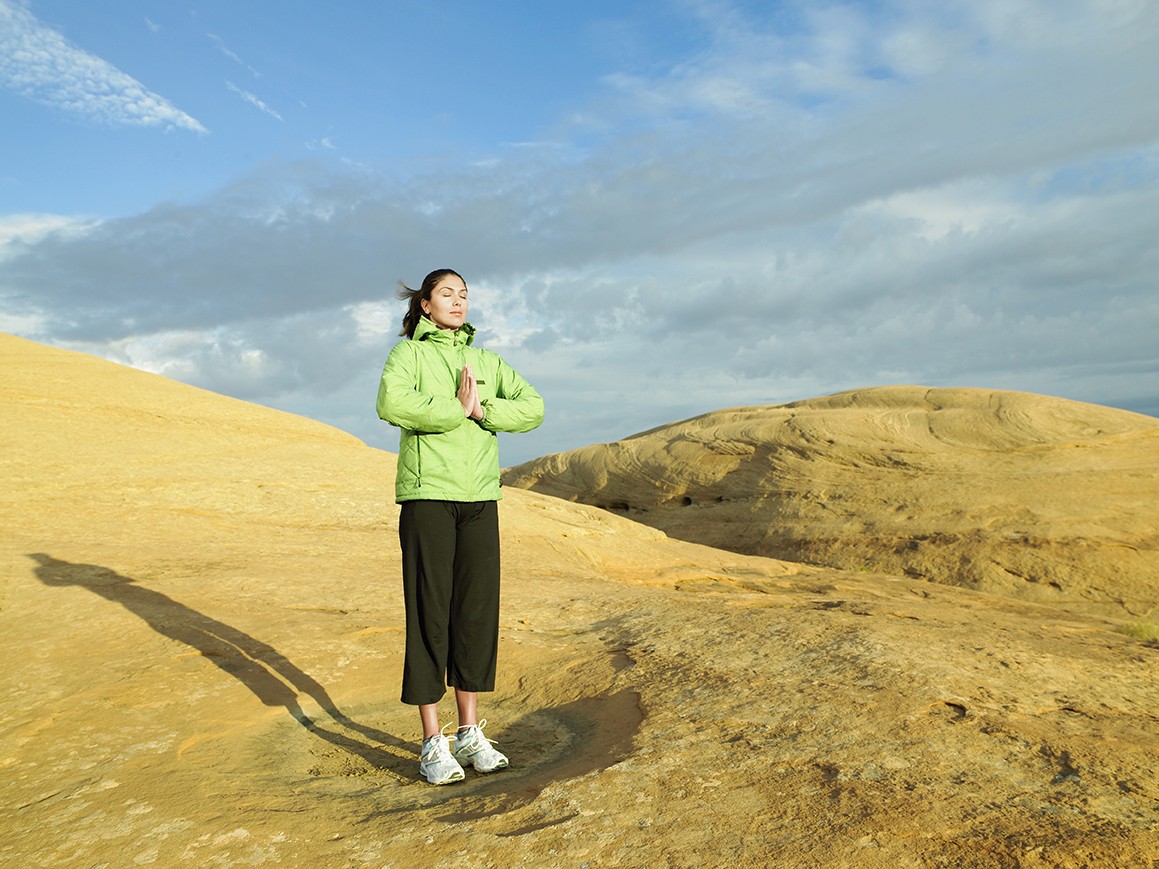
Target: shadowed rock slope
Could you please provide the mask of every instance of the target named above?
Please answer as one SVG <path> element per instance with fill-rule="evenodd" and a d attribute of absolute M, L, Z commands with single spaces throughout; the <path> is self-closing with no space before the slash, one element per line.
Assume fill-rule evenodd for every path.
<path fill-rule="evenodd" d="M 849 569 L 887 572 L 1110 615 L 1155 619 L 1159 600 L 1159 419 L 1118 410 L 1032 394 L 971 389 L 880 387 L 777 406 L 725 409 L 613 442 L 544 457 L 505 471 L 504 483 L 613 510 L 679 538 L 742 552 Z"/>
<path fill-rule="evenodd" d="M 511 489 L 501 506 L 505 570 L 498 691 L 483 699 L 489 734 L 513 760 L 509 770 L 437 789 L 417 779 L 418 715 L 397 702 L 403 631 L 392 480 L 395 458 L 325 426 L 82 356 L 0 335 L 0 528 L 0 770 L 0 864 L 15 866 L 433 866 L 1150 867 L 1159 852 L 1159 649 L 1118 631 L 1119 622 L 903 577 L 812 568 L 687 543 L 596 508 Z"/>

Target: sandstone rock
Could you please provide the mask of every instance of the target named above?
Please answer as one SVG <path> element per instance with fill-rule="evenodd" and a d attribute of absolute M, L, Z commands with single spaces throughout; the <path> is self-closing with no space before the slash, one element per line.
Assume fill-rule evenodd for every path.
<path fill-rule="evenodd" d="M 777 406 L 726 409 L 608 443 L 541 458 L 506 471 L 504 483 L 610 509 L 682 539 L 741 552 L 854 570 L 889 572 L 1113 616 L 1154 620 L 1159 612 L 1159 419 L 1041 395 L 971 389 L 881 387 Z"/>
<path fill-rule="evenodd" d="M 1159 648 L 1121 633 L 1119 621 L 900 576 L 808 567 L 681 542 L 607 511 L 511 489 L 500 507 L 506 566 L 499 687 L 482 708 L 512 768 L 445 788 L 428 787 L 417 775 L 418 716 L 397 701 L 403 627 L 391 486 L 394 458 L 327 427 L 96 360 L 0 335 L 2 594 L 0 598 L 0 766 L 4 777 L 0 864 L 15 866 L 803 866 L 1150 867 L 1159 855 Z"/>

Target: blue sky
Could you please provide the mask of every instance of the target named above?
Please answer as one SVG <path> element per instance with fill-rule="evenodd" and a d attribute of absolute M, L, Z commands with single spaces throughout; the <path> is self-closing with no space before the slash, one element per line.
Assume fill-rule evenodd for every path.
<path fill-rule="evenodd" d="M 610 439 L 717 408 L 788 401 L 877 384 L 959 385 L 1041 392 L 1159 415 L 1159 166 L 1159 4 L 1144 0 L 975 0 L 971 2 L 769 3 L 692 0 L 566 3 L 161 2 L 157 0 L 0 0 L 0 330 L 91 353 L 340 426 L 374 445 L 395 450 L 398 436 L 372 412 L 377 379 L 402 314 L 393 289 L 447 264 L 466 276 L 482 344 L 500 352 L 545 394 L 549 419 L 537 433 L 503 438 L 503 463 Z"/>

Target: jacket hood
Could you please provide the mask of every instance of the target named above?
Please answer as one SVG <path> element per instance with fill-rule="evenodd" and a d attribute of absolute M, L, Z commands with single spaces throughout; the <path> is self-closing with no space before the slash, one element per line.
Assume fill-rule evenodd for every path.
<path fill-rule="evenodd" d="M 414 334 L 411 340 L 421 341 L 425 340 L 448 341 L 455 344 L 459 343 L 472 344 L 475 336 L 476 330 L 474 326 L 466 322 L 456 330 L 439 329 L 429 318 L 424 315 L 419 320 L 415 328 Z"/>

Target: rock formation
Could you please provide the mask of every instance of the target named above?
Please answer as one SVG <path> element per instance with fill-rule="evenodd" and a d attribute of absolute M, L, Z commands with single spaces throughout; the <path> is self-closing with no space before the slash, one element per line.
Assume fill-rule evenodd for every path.
<path fill-rule="evenodd" d="M 883 386 L 778 406 L 725 409 L 620 440 L 544 457 L 506 471 L 504 483 L 613 510 L 679 538 L 740 552 L 847 569 L 886 572 L 1116 616 L 1154 620 L 1159 612 L 1159 419 L 1094 405 L 1024 393 Z"/>
<path fill-rule="evenodd" d="M 0 335 L 0 447 L 3 586 L 0 598 L 0 767 L 4 776 L 0 863 L 12 866 L 793 866 L 1153 867 L 1159 851 L 1159 647 L 1125 631 L 1128 621 L 898 575 L 811 567 L 684 542 L 594 507 L 511 488 L 501 505 L 505 569 L 499 685 L 481 707 L 512 768 L 446 788 L 429 787 L 417 774 L 418 715 L 397 701 L 403 630 L 392 484 L 394 457 L 320 424 L 212 394 L 96 359 Z M 992 474 L 1012 473 L 1003 451 L 993 451 Z M 917 520 L 949 501 L 911 506 Z M 1089 521 L 1059 513 L 1050 522 Z M 1050 533 L 1027 521 L 1027 535 Z"/>

